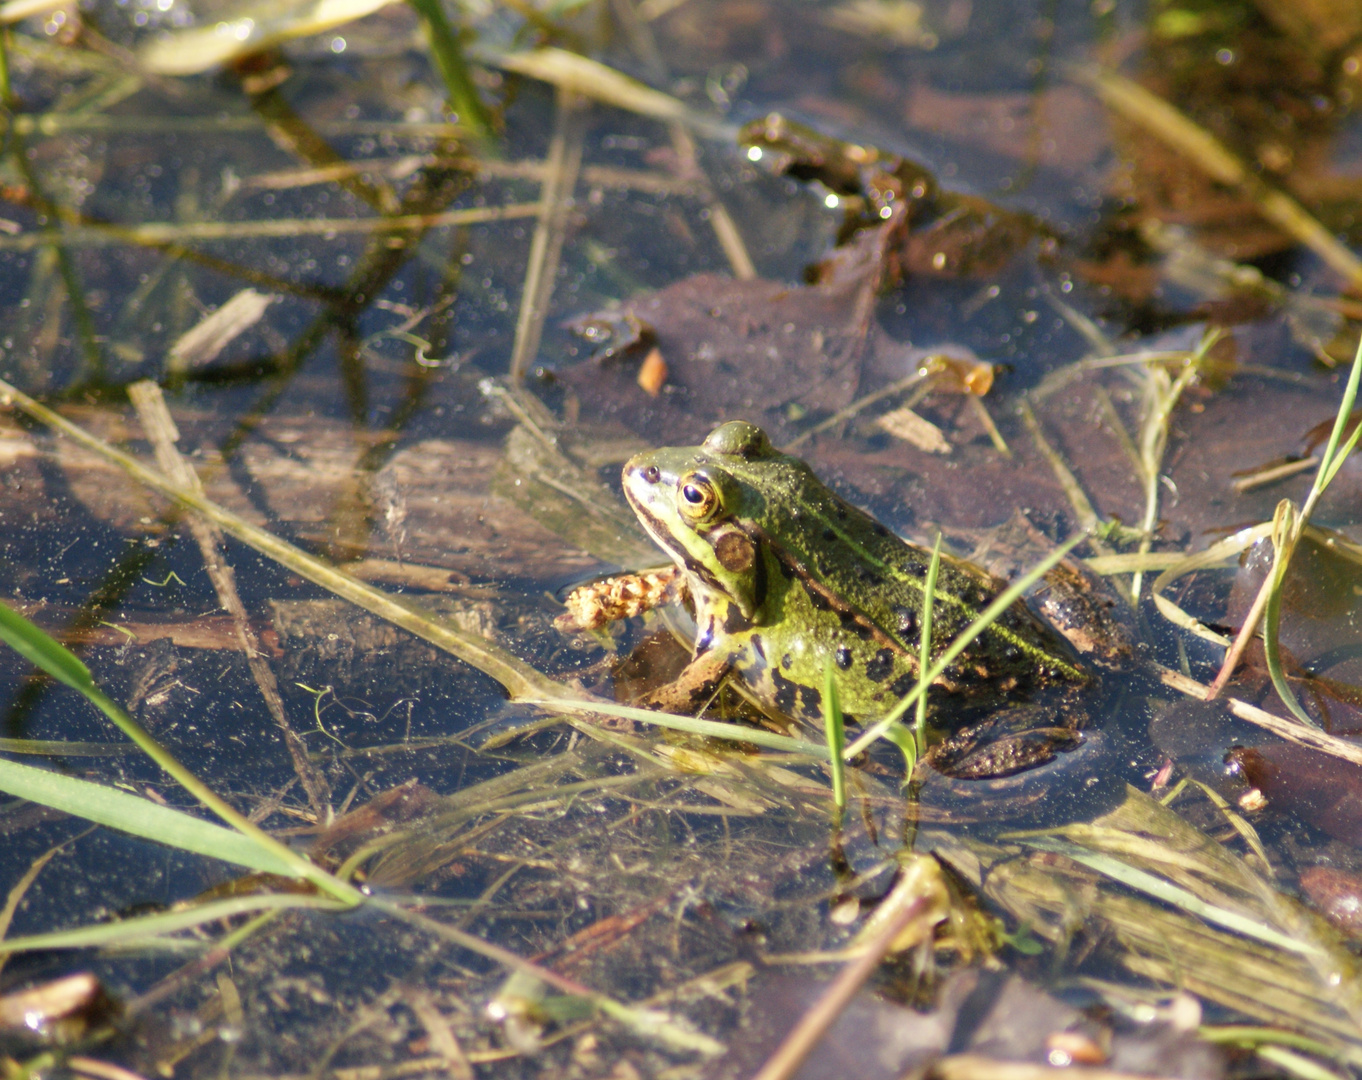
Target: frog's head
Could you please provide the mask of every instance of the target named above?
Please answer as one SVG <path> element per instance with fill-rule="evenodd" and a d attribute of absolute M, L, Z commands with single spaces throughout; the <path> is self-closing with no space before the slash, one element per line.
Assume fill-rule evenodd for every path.
<path fill-rule="evenodd" d="M 765 592 L 765 567 L 749 522 L 759 516 L 764 494 L 750 481 L 753 464 L 781 458 L 762 429 L 745 421 L 730 421 L 715 429 L 699 447 L 664 448 L 636 455 L 625 464 L 622 488 L 644 528 L 687 574 L 693 589 L 715 591 L 731 599 L 747 619 L 756 621 Z"/>

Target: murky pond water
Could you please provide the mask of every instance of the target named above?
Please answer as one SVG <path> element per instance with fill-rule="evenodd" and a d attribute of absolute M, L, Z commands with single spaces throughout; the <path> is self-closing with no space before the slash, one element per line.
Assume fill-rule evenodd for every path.
<path fill-rule="evenodd" d="M 798 1075 L 969 1077 L 1080 1064 L 1145 1076 L 1344 1075 L 1362 1066 L 1362 989 L 1354 970 L 1362 876 L 1362 583 L 1356 458 L 1312 498 L 1358 340 L 1359 14 L 1291 5 L 727 0 L 381 7 L 349 22 L 278 4 L 255 9 L 131 1 L 1 12 L 4 142 L 0 168 L 0 597 L 7 606 L 0 664 L 0 939 L 0 1066 L 15 1077 L 66 1069 L 84 1076 L 741 1076 L 755 1073 L 839 974 L 865 982 Z M 556 625 L 571 587 L 667 562 L 623 502 L 620 466 L 647 447 L 693 445 L 742 417 L 895 532 L 1017 579 L 1068 538 L 1087 534 L 1067 564 L 1028 594 L 1095 676 L 1024 732 L 1061 730 L 1053 760 L 976 780 L 947 775 L 884 740 L 851 758 L 840 812 L 823 731 L 786 727 L 728 682 L 705 713 L 736 728 L 668 727 L 617 707 L 676 687 L 697 630 L 685 602 L 576 631 Z M 822 552 L 769 557 L 829 612 L 873 637 L 858 569 Z M 1273 570 L 1275 549 L 1294 554 L 1218 701 L 1203 697 Z M 944 677 L 984 680 L 1008 706 L 1039 677 L 978 666 Z M 127 735 L 138 727 L 212 790 L 192 792 Z M 941 686 L 929 695 L 932 739 L 955 735 L 965 716 Z M 744 523 L 746 550 L 783 551 L 771 517 Z M 638 583 L 631 578 L 582 601 L 603 610 Z"/>

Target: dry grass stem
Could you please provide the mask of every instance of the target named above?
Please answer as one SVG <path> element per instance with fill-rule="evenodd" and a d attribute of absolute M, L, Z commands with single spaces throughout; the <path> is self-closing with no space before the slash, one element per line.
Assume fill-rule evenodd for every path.
<path fill-rule="evenodd" d="M 817 1002 L 802 1016 L 777 1049 L 754 1076 L 752 1080 L 788 1080 L 796 1074 L 809 1055 L 868 980 L 898 938 L 911 923 L 929 909 L 932 900 L 918 896 L 882 923 L 880 936 L 873 942 L 867 944 L 865 952 L 844 967 Z"/>
<path fill-rule="evenodd" d="M 1213 179 L 1237 190 L 1254 202 L 1261 216 L 1310 249 L 1354 287 L 1362 284 L 1362 262 L 1292 197 L 1266 184 L 1223 144 L 1166 101 L 1116 73 L 1089 67 L 1074 69 L 1074 76 L 1094 89 L 1110 109 L 1139 126 L 1184 156 Z"/>
<path fill-rule="evenodd" d="M 1333 735 L 1295 720 L 1289 720 L 1238 699 L 1226 698 L 1225 704 L 1232 714 L 1289 741 L 1362 766 L 1362 745 Z M 1160 666 L 1156 666 L 1160 679 L 1164 684 L 1190 697 L 1205 699 L 1209 690 L 1207 686 L 1179 672 Z"/>
<path fill-rule="evenodd" d="M 7 382 L 0 380 L 0 406 L 15 407 L 120 468 L 133 480 L 156 491 L 217 524 L 225 532 L 310 581 L 459 658 L 501 683 L 514 698 L 541 696 L 574 696 L 573 688 L 558 683 L 484 638 L 460 630 L 447 621 L 406 598 L 389 595 L 338 571 L 335 567 L 284 541 L 213 502 L 175 484 L 46 407 Z"/>
<path fill-rule="evenodd" d="M 415 214 L 368 218 L 317 219 L 283 219 L 263 221 L 174 223 L 161 222 L 130 226 L 84 223 L 72 226 L 55 236 L 49 232 L 30 232 L 12 236 L 0 236 L 0 250 L 26 251 L 58 242 L 69 247 L 84 247 L 129 244 L 153 246 L 186 241 L 236 241 L 247 239 L 392 233 L 493 222 L 535 216 L 541 211 L 539 203 L 522 203 L 496 207 L 475 207 L 428 214 Z"/>

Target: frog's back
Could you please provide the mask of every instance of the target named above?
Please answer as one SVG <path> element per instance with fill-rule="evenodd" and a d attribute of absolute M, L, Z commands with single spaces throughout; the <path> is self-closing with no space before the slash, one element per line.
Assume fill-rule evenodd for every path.
<path fill-rule="evenodd" d="M 758 489 L 764 502 L 751 517 L 764 523 L 765 538 L 785 572 L 825 592 L 825 602 L 839 604 L 844 623 L 860 619 L 881 646 L 887 638 L 900 667 L 915 673 L 930 552 L 898 538 L 887 528 L 828 489 L 801 460 L 787 457 L 767 463 Z M 1033 687 L 1062 682 L 1082 683 L 1088 679 L 1069 647 L 1021 602 L 1011 605 L 951 667 L 937 683 L 942 688 L 969 696 L 1024 694 Z M 943 555 L 934 592 L 933 625 L 933 657 L 939 656 L 1006 585 L 979 567 Z"/>

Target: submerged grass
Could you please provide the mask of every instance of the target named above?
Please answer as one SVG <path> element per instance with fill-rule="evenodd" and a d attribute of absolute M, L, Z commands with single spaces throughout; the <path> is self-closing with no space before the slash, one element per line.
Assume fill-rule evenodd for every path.
<path fill-rule="evenodd" d="M 77 691 L 123 731 L 143 752 L 203 804 L 235 829 L 245 843 L 234 848 L 241 856 L 264 862 L 274 871 L 303 879 L 348 906 L 362 902 L 361 894 L 350 885 L 336 879 L 259 828 L 184 767 L 96 685 L 86 665 L 47 634 L 4 604 L 0 604 L 0 639 L 57 681 Z M 83 782 L 47 773 L 8 762 L 4 779 L 24 787 L 37 802 L 45 797 L 61 800 L 64 808 L 79 814 L 82 801 L 94 795 Z M 117 798 L 99 801 L 101 812 L 127 821 L 138 834 L 164 839 L 157 834 L 172 822 L 164 815 L 150 812 L 154 804 L 136 798 L 132 804 Z M 213 843 L 175 815 L 182 836 L 211 848 Z M 175 839 L 162 840 L 176 846 Z"/>

